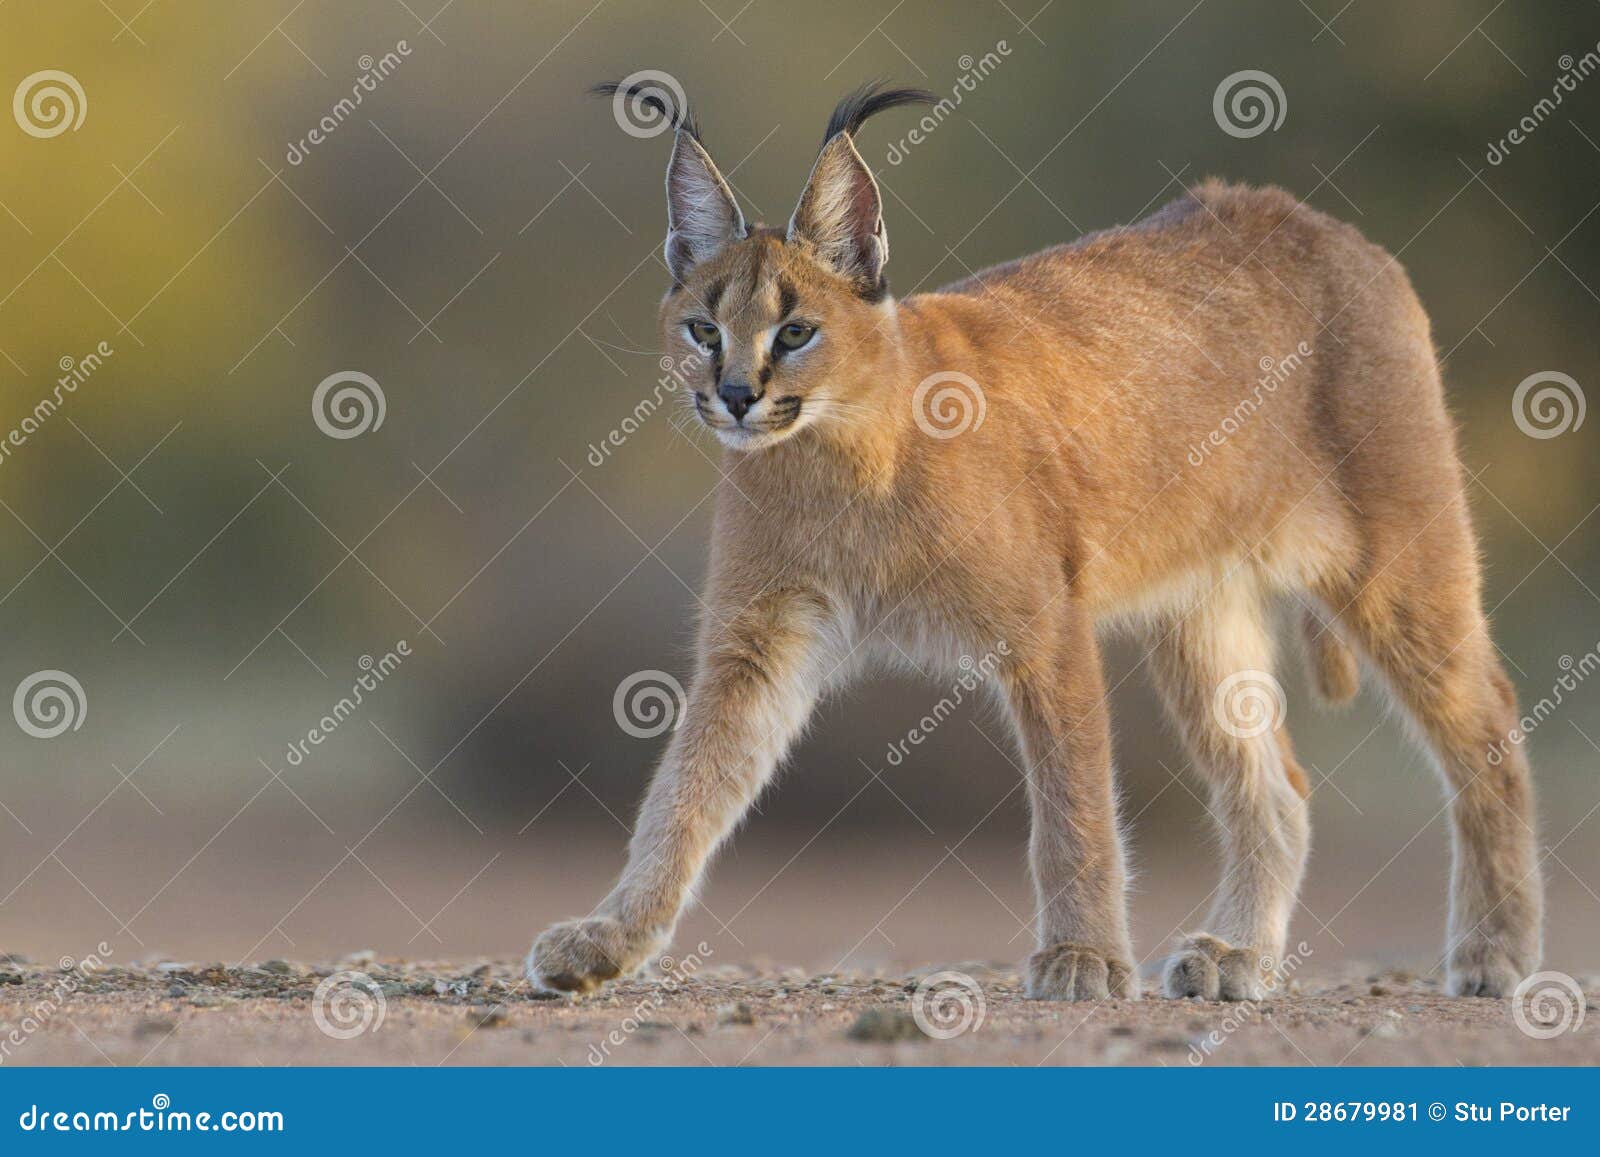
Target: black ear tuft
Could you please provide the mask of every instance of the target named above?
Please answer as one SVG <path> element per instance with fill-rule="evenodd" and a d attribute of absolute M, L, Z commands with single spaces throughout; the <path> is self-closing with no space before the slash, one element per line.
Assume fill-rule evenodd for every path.
<path fill-rule="evenodd" d="M 666 86 L 645 79 L 624 86 L 622 82 L 602 82 L 591 87 L 588 91 L 591 96 L 615 98 L 620 91 L 625 99 L 635 101 L 665 116 L 674 130 L 685 132 L 697 141 L 701 139 L 697 120 L 686 104 L 680 108 L 673 92 Z"/>
<path fill-rule="evenodd" d="M 927 90 L 911 88 L 886 88 L 886 81 L 878 80 L 864 84 L 843 98 L 835 108 L 829 120 L 824 139 L 824 145 L 840 132 L 855 134 L 866 119 L 880 112 L 896 107 L 913 104 L 937 104 L 938 98 Z"/>

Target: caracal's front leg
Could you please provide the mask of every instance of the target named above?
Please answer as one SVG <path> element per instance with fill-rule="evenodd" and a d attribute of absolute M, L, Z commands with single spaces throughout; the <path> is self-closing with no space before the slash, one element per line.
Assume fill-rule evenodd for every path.
<path fill-rule="evenodd" d="M 709 857 L 756 797 L 810 713 L 835 656 L 824 644 L 837 636 L 829 603 L 814 590 L 785 589 L 762 592 L 746 604 L 728 596 L 715 601 L 701 632 L 697 668 L 684 717 L 659 764 L 639 814 L 622 878 L 591 916 L 554 925 L 537 938 L 526 961 L 529 980 L 547 988 L 584 992 L 635 970 L 666 943 Z"/>
<path fill-rule="evenodd" d="M 1037 654 L 1022 647 L 1007 674 L 1008 692 L 1025 759 L 1032 820 L 1030 863 L 1037 896 L 1036 923 L 1037 951 L 1027 960 L 1024 977 L 1027 994 L 1032 998 L 1081 1000 L 1139 996 L 1139 984 L 1127 925 L 1125 868 L 1112 779 L 1109 715 L 1092 624 L 1083 609 L 1071 606 Z"/>

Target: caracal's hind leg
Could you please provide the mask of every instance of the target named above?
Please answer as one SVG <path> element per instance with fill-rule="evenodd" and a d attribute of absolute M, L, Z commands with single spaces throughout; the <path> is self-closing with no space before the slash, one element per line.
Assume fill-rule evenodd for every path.
<path fill-rule="evenodd" d="M 1460 496 L 1452 509 L 1422 509 L 1416 517 L 1422 528 L 1395 527 L 1393 553 L 1378 548 L 1368 574 L 1322 593 L 1344 629 L 1378 667 L 1417 726 L 1441 775 L 1448 798 L 1453 849 L 1446 963 L 1448 991 L 1453 995 L 1504 996 L 1540 965 L 1543 885 L 1537 859 L 1533 791 L 1525 752 L 1511 737 L 1517 734 L 1518 712 L 1514 691 L 1495 652 L 1481 608 L 1477 557 Z"/>
<path fill-rule="evenodd" d="M 1294 760 L 1284 723 L 1282 691 L 1273 675 L 1273 650 L 1265 608 L 1252 575 L 1241 573 L 1217 587 L 1185 617 L 1156 626 L 1159 635 L 1151 659 L 1159 689 L 1177 723 L 1193 765 L 1209 789 L 1208 809 L 1220 830 L 1224 869 L 1202 930 L 1186 935 L 1166 964 L 1163 986 L 1168 996 L 1236 1000 L 1258 998 L 1281 958 L 1309 849 L 1309 822 L 1305 776 Z"/>

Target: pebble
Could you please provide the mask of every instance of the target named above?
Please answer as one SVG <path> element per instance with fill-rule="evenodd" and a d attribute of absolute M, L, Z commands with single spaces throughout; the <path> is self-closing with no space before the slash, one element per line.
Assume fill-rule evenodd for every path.
<path fill-rule="evenodd" d="M 912 1016 L 900 1010 L 880 1008 L 872 1008 L 863 1012 L 845 1034 L 852 1040 L 877 1043 L 886 1043 L 920 1039 L 924 1035 Z"/>
<path fill-rule="evenodd" d="M 509 1022 L 503 1007 L 495 1005 L 482 1015 L 471 1012 L 468 1016 L 469 1023 L 474 1023 L 477 1028 L 488 1029 L 505 1027 Z"/>
<path fill-rule="evenodd" d="M 716 1020 L 719 1025 L 752 1025 L 757 1022 L 751 1007 L 746 1003 L 740 1002 L 735 1004 L 725 1004 L 716 1009 Z"/>
<path fill-rule="evenodd" d="M 294 972 L 293 966 L 287 961 L 280 959 L 273 959 L 261 963 L 259 967 L 261 971 L 277 975 L 287 975 Z"/>

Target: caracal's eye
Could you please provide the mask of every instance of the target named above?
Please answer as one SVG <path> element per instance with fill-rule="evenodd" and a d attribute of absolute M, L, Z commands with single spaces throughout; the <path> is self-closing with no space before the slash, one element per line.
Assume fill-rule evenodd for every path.
<path fill-rule="evenodd" d="M 783 350 L 796 350 L 806 345 L 816 333 L 817 327 L 803 322 L 791 322 L 781 327 L 776 336 L 776 345 Z"/>
<path fill-rule="evenodd" d="M 694 319 L 686 322 L 686 327 L 692 339 L 697 343 L 709 349 L 717 349 L 721 343 L 720 329 L 713 323 L 699 319 Z"/>

